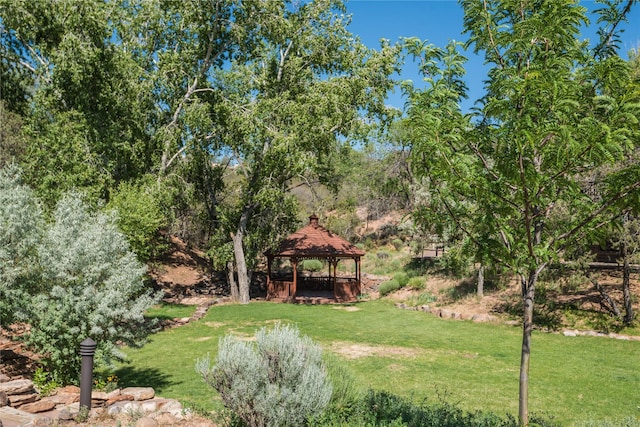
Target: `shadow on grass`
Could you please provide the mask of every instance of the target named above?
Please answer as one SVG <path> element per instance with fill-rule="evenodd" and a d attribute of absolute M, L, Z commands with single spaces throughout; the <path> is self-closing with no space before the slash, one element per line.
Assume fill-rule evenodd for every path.
<path fill-rule="evenodd" d="M 168 375 L 155 368 L 144 368 L 142 369 L 129 366 L 125 366 L 115 370 L 119 380 L 119 385 L 122 387 L 152 387 L 156 392 L 161 391 L 171 385 L 177 384 L 173 381 L 171 381 Z"/>

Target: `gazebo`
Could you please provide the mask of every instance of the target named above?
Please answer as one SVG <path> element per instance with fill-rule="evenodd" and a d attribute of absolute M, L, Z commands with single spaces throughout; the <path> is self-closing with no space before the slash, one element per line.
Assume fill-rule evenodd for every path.
<path fill-rule="evenodd" d="M 365 253 L 341 237 L 319 225 L 318 218 L 315 214 L 310 216 L 308 225 L 289 235 L 279 246 L 276 250 L 271 249 L 265 252 L 268 263 L 267 286 L 267 299 L 278 301 L 295 301 L 296 297 L 321 297 L 332 298 L 337 302 L 354 301 L 361 292 L 361 258 Z M 304 275 L 300 273 L 298 267 L 302 260 L 315 259 L 328 263 L 328 275 Z M 337 265 L 342 260 L 352 260 L 355 264 L 355 272 L 349 277 L 337 276 Z M 290 271 L 280 272 L 273 272 L 274 260 L 288 259 L 291 265 Z"/>

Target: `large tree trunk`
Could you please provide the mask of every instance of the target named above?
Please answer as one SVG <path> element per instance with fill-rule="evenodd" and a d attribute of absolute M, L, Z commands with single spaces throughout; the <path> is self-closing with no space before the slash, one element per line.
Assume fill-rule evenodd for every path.
<path fill-rule="evenodd" d="M 227 269 L 228 281 L 230 288 L 231 297 L 232 301 L 237 302 L 239 301 L 239 290 L 238 285 L 235 279 L 235 270 L 233 261 L 229 261 L 227 264 Z"/>
<path fill-rule="evenodd" d="M 521 426 L 527 426 L 529 421 L 528 400 L 529 371 L 531 348 L 531 342 L 533 327 L 534 298 L 535 292 L 535 288 L 540 270 L 530 270 L 527 277 L 521 274 L 521 281 L 523 301 L 523 335 L 521 353 L 519 392 L 519 418 Z"/>
<path fill-rule="evenodd" d="M 238 279 L 239 295 L 239 302 L 243 304 L 249 303 L 250 299 L 249 288 L 250 290 L 250 284 L 243 244 L 243 240 L 246 233 L 246 227 L 248 220 L 250 208 L 245 206 L 241 215 L 236 232 L 232 237 L 235 262 Z"/>
<path fill-rule="evenodd" d="M 484 272 L 485 268 L 483 264 L 480 264 L 477 275 L 477 296 L 481 298 L 484 296 Z"/>

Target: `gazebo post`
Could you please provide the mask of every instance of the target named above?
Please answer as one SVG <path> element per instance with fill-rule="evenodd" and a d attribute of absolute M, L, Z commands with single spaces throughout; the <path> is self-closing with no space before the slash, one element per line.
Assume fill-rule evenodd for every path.
<path fill-rule="evenodd" d="M 297 291 L 297 263 L 298 259 L 296 257 L 292 257 L 291 259 L 293 272 L 293 280 L 292 289 L 290 289 L 289 293 L 289 297 L 292 301 L 294 299 Z"/>
<path fill-rule="evenodd" d="M 333 273 L 332 277 L 333 283 L 333 289 L 334 299 L 338 300 L 337 287 L 337 258 L 331 258 L 330 261 L 333 266 Z"/>
<path fill-rule="evenodd" d="M 267 274 L 267 299 L 269 299 L 269 295 L 274 293 L 272 288 L 273 286 L 271 278 L 271 274 L 273 257 L 269 255 L 267 257 L 267 265 L 268 269 Z"/>

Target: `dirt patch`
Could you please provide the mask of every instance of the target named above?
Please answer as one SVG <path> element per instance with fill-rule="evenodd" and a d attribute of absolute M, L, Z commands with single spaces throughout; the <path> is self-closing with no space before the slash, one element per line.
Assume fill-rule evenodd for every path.
<path fill-rule="evenodd" d="M 395 357 L 404 358 L 412 358 L 418 356 L 421 352 L 420 350 L 413 348 L 386 346 L 374 346 L 362 344 L 358 344 L 347 342 L 334 342 L 326 349 L 349 359 L 356 359 L 364 357 L 375 356 Z"/>
<path fill-rule="evenodd" d="M 333 309 L 346 311 L 351 312 L 359 311 L 361 309 L 355 306 L 334 306 Z"/>

